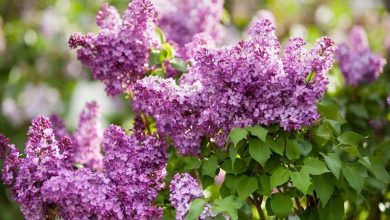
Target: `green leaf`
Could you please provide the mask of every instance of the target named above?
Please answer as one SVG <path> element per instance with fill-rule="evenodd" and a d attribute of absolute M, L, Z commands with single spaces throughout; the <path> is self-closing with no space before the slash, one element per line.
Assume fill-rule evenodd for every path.
<path fill-rule="evenodd" d="M 303 170 L 302 170 L 298 172 L 290 172 L 291 181 L 292 181 L 294 187 L 295 187 L 301 191 L 305 194 L 307 194 L 308 189 L 311 184 L 311 180 L 309 174 L 307 173 Z"/>
<path fill-rule="evenodd" d="M 166 40 L 165 36 L 162 30 L 158 27 L 156 27 L 156 32 L 159 38 L 161 44 L 164 44 Z"/>
<path fill-rule="evenodd" d="M 367 169 L 362 166 L 358 164 L 354 164 L 352 165 L 347 165 L 342 167 L 342 172 L 347 181 L 351 187 L 355 189 L 358 193 L 360 193 L 364 185 L 366 177 L 367 177 Z"/>
<path fill-rule="evenodd" d="M 227 174 L 225 177 L 224 184 L 230 189 L 233 194 L 236 192 L 238 184 L 238 177 L 235 176 L 231 174 Z"/>
<path fill-rule="evenodd" d="M 329 124 L 329 125 L 334 131 L 336 135 L 340 135 L 341 131 L 341 126 L 344 124 L 342 123 L 341 122 L 328 119 L 323 120 Z"/>
<path fill-rule="evenodd" d="M 213 177 L 207 176 L 201 176 L 200 178 L 202 186 L 202 187 L 207 188 L 207 187 L 212 185 L 213 184 L 215 179 Z"/>
<path fill-rule="evenodd" d="M 257 181 L 255 177 L 249 177 L 245 175 L 244 175 L 240 177 L 238 181 L 238 185 L 237 192 L 240 198 L 240 199 L 245 200 L 249 197 L 249 195 L 256 191 L 258 188 L 258 186 Z"/>
<path fill-rule="evenodd" d="M 262 174 L 259 178 L 259 189 L 261 194 L 266 196 L 270 196 L 272 191 L 272 189 L 270 183 L 270 176 L 269 178 L 266 174 Z"/>
<path fill-rule="evenodd" d="M 370 172 L 371 173 L 378 179 L 387 184 L 390 182 L 390 176 L 388 171 L 387 171 L 383 162 L 377 158 L 373 157 L 371 157 L 369 158 L 371 166 L 369 167 L 367 167 Z"/>
<path fill-rule="evenodd" d="M 332 137 L 332 133 L 330 129 L 325 125 L 327 124 L 321 124 L 317 127 L 314 127 L 312 130 L 312 139 L 316 144 L 320 146 L 324 146 L 331 138 Z"/>
<path fill-rule="evenodd" d="M 277 186 L 281 185 L 285 183 L 289 180 L 290 176 L 290 171 L 285 168 L 281 166 L 277 168 L 276 168 L 274 172 L 272 174 L 270 178 L 270 182 L 271 188 L 273 188 Z"/>
<path fill-rule="evenodd" d="M 159 50 L 153 49 L 150 54 L 149 59 L 149 66 L 153 66 L 159 64 L 161 64 L 165 59 L 164 53 L 163 52 Z"/>
<path fill-rule="evenodd" d="M 302 168 L 302 170 L 306 171 L 308 174 L 315 175 L 319 175 L 329 171 L 326 166 L 324 162 L 312 157 L 308 157 L 304 159 L 304 164 L 305 164 Z"/>
<path fill-rule="evenodd" d="M 283 156 L 284 152 L 285 145 L 285 141 L 281 138 L 280 138 L 276 141 L 273 140 L 269 138 L 267 138 L 266 143 L 274 152 L 282 156 Z"/>
<path fill-rule="evenodd" d="M 152 76 L 158 76 L 164 78 L 164 76 L 165 74 L 163 69 L 161 68 L 158 68 L 154 69 L 151 73 Z"/>
<path fill-rule="evenodd" d="M 191 170 L 198 169 L 202 164 L 202 160 L 201 162 L 198 158 L 194 157 L 185 157 L 184 160 L 186 164 L 184 168 L 184 170 L 188 171 Z"/>
<path fill-rule="evenodd" d="M 212 177 L 216 176 L 215 175 L 216 169 L 217 171 L 218 165 L 217 159 L 214 155 L 212 156 L 206 160 L 203 161 L 201 169 L 202 173 L 202 175 L 206 175 Z"/>
<path fill-rule="evenodd" d="M 361 118 L 367 119 L 369 116 L 369 115 L 366 108 L 363 105 L 359 104 L 352 104 L 348 106 L 350 107 L 349 108 L 352 113 Z"/>
<path fill-rule="evenodd" d="M 351 131 L 347 131 L 338 137 L 337 139 L 341 144 L 350 145 L 358 145 L 364 138 L 363 136 L 357 133 Z"/>
<path fill-rule="evenodd" d="M 339 110 L 338 106 L 333 103 L 318 103 L 317 108 L 318 111 L 322 117 L 332 120 L 342 122 L 344 123 L 345 121 L 344 117 L 340 114 L 340 110 Z"/>
<path fill-rule="evenodd" d="M 330 175 L 332 174 L 323 174 L 325 175 L 313 176 L 312 179 L 313 187 L 317 194 L 320 199 L 322 206 L 325 207 L 328 201 L 331 197 L 333 193 L 334 189 L 334 183 L 332 182 L 332 178 Z"/>
<path fill-rule="evenodd" d="M 349 147 L 342 147 L 341 150 L 348 153 L 350 155 L 357 157 L 361 157 L 361 155 L 359 151 L 357 146 L 351 145 L 347 146 Z"/>
<path fill-rule="evenodd" d="M 264 167 L 267 161 L 270 158 L 271 152 L 269 147 L 270 146 L 265 143 L 261 141 L 258 139 L 251 139 L 249 143 L 249 152 L 252 158 L 256 160 L 258 162 Z"/>
<path fill-rule="evenodd" d="M 246 139 L 248 135 L 248 131 L 246 129 L 242 128 L 234 128 L 230 133 L 230 137 L 234 145 L 234 147 L 236 147 L 238 143 L 239 142 L 244 139 Z"/>
<path fill-rule="evenodd" d="M 229 156 L 232 162 L 232 166 L 233 166 L 237 157 L 237 148 L 233 146 L 230 146 L 229 149 Z"/>
<path fill-rule="evenodd" d="M 320 220 L 334 220 L 343 219 L 344 213 L 344 202 L 342 198 L 340 197 L 332 197 L 324 208 L 320 208 L 319 212 L 320 216 Z"/>
<path fill-rule="evenodd" d="M 295 141 L 289 140 L 287 140 L 286 153 L 288 159 L 292 160 L 299 159 L 300 157 L 300 151 L 298 146 L 299 144 L 294 140 Z"/>
<path fill-rule="evenodd" d="M 227 172 L 227 173 L 238 174 L 245 172 L 247 168 L 247 165 L 240 159 L 236 159 L 236 161 L 233 166 L 232 163 L 231 159 L 227 159 L 222 163 L 221 168 Z"/>
<path fill-rule="evenodd" d="M 289 214 L 293 207 L 293 203 L 290 197 L 281 193 L 277 193 L 272 196 L 270 200 L 270 205 L 272 210 L 276 216 L 281 217 L 285 217 Z"/>
<path fill-rule="evenodd" d="M 225 213 L 229 215 L 232 219 L 238 219 L 238 215 L 237 211 L 243 204 L 237 197 L 233 196 L 230 196 L 223 199 L 219 199 L 214 201 L 214 205 L 212 208 L 213 213 L 217 214 L 221 213 Z"/>
<path fill-rule="evenodd" d="M 329 153 L 325 155 L 326 154 L 321 153 L 321 154 L 324 158 L 327 165 L 330 170 L 335 176 L 338 180 L 340 173 L 340 171 L 342 166 L 340 158 L 337 153 Z"/>
<path fill-rule="evenodd" d="M 169 61 L 172 67 L 177 70 L 183 73 L 188 72 L 187 65 L 187 63 L 183 60 L 178 58 L 174 58 Z"/>
<path fill-rule="evenodd" d="M 164 208 L 163 213 L 163 220 L 170 220 L 175 219 L 176 214 L 175 210 L 171 210 L 171 209 Z"/>
<path fill-rule="evenodd" d="M 272 210 L 270 202 L 271 201 L 271 197 L 268 197 L 266 201 L 266 205 L 265 205 L 268 217 L 269 216 L 274 216 L 275 214 Z"/>
<path fill-rule="evenodd" d="M 247 129 L 252 135 L 257 137 L 264 142 L 266 141 L 266 137 L 267 137 L 268 130 L 260 126 L 254 126 L 252 127 L 247 127 Z"/>
<path fill-rule="evenodd" d="M 311 143 L 304 140 L 298 141 L 299 144 L 297 146 L 300 151 L 301 155 L 307 156 L 312 150 L 312 146 Z"/>
<path fill-rule="evenodd" d="M 199 219 L 199 217 L 203 211 L 204 207 L 204 206 L 206 203 L 207 202 L 203 199 L 197 198 L 198 199 L 194 199 L 191 204 L 190 207 L 189 211 L 185 218 L 185 220 L 194 220 Z"/>

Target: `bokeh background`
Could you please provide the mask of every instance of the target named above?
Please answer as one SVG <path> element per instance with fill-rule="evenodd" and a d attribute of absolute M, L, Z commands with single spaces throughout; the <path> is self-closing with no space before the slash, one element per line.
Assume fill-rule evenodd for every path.
<path fill-rule="evenodd" d="M 55 113 L 64 118 L 68 128 L 72 128 L 76 126 L 78 115 L 86 101 L 96 100 L 101 107 L 102 114 L 101 123 L 105 124 L 114 123 L 127 128 L 131 126 L 132 116 L 131 109 L 124 96 L 113 99 L 106 97 L 102 83 L 92 80 L 88 70 L 76 59 L 76 53 L 68 48 L 67 42 L 70 35 L 75 32 L 97 32 L 97 27 L 95 23 L 95 16 L 102 2 L 108 2 L 124 12 L 129 1 L 122 0 L 0 0 L 0 133 L 5 133 L 18 147 L 23 148 L 27 128 L 31 119 L 38 115 L 49 115 Z M 226 12 L 222 20 L 227 28 L 225 43 L 234 43 L 245 36 L 245 30 L 254 15 L 260 10 L 269 10 L 274 14 L 277 25 L 277 33 L 282 42 L 286 42 L 289 36 L 302 37 L 312 44 L 319 36 L 327 35 L 331 37 L 337 42 L 343 42 L 350 27 L 355 24 L 364 26 L 369 36 L 369 40 L 373 51 L 386 57 L 390 48 L 390 15 L 386 6 L 390 7 L 390 1 L 372 0 L 225 0 Z M 0 182 L 0 220 L 12 220 L 23 219 L 16 203 L 11 200 L 9 191 Z M 335 94 L 343 87 L 343 80 L 338 68 L 334 68 L 330 74 L 330 81 L 329 92 Z M 387 69 L 385 74 L 389 75 Z"/>

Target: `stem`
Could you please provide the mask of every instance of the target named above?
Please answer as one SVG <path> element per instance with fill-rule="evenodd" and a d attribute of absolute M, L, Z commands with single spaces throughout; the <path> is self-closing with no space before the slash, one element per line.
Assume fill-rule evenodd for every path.
<path fill-rule="evenodd" d="M 298 209 L 298 213 L 295 213 L 299 215 L 300 214 L 302 214 L 304 210 L 300 202 L 298 197 L 293 198 L 295 199 L 295 203 L 296 203 Z"/>
<path fill-rule="evenodd" d="M 255 196 L 252 197 L 254 197 L 253 199 L 249 197 L 249 199 L 250 203 L 251 203 L 255 206 L 260 218 L 260 220 L 266 220 L 265 215 L 261 207 L 262 202 L 263 200 L 263 196 L 260 196 L 258 201 Z"/>

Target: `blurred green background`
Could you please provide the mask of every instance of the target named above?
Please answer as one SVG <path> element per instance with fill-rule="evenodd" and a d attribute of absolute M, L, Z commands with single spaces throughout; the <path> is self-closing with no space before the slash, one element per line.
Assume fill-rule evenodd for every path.
<path fill-rule="evenodd" d="M 103 124 L 113 123 L 127 127 L 131 126 L 132 113 L 130 107 L 122 96 L 112 100 L 106 97 L 103 84 L 92 80 L 88 71 L 76 58 L 75 52 L 68 49 L 67 42 L 70 34 L 77 32 L 98 32 L 95 23 L 95 16 L 104 0 L 0 0 L 0 132 L 11 138 L 12 142 L 23 149 L 28 124 L 31 119 L 38 115 L 48 115 L 55 113 L 63 117 L 68 127 L 72 128 L 76 126 L 78 114 L 86 101 L 95 100 L 100 104 L 103 115 L 102 119 Z M 385 56 L 387 52 L 385 40 L 390 31 L 390 18 L 385 6 L 386 1 L 374 0 L 225 0 L 226 13 L 223 20 L 227 28 L 226 43 L 233 43 L 245 36 L 244 31 L 257 11 L 263 9 L 269 10 L 274 14 L 277 25 L 277 33 L 282 43 L 286 42 L 289 36 L 299 36 L 305 38 L 309 43 L 313 43 L 318 37 L 325 35 L 331 36 L 336 42 L 344 41 L 348 29 L 354 24 L 363 25 L 368 33 L 371 46 L 374 51 Z M 17 205 L 10 199 L 10 194 L 0 182 L 0 220 L 12 220 L 23 219 Z M 342 85 L 342 78 L 336 67 L 330 75 L 331 83 L 329 89 L 330 93 L 336 94 Z M 129 1 L 121 0 L 113 0 L 107 2 L 118 7 L 119 11 L 124 11 Z"/>

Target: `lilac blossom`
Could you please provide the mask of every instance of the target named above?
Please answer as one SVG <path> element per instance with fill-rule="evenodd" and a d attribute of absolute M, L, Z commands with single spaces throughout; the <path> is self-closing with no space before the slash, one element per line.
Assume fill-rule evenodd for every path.
<path fill-rule="evenodd" d="M 203 194 L 202 189 L 197 180 L 193 178 L 190 174 L 186 173 L 181 175 L 176 173 L 171 181 L 169 189 L 170 189 L 170 196 L 169 201 L 170 199 L 171 204 L 176 210 L 176 220 L 184 220 L 190 208 L 191 202 L 197 198 L 202 198 Z M 201 215 L 199 219 L 205 219 L 208 217 L 215 217 L 216 215 L 212 212 L 209 204 L 206 204 Z"/>
<path fill-rule="evenodd" d="M 120 127 L 115 126 L 111 126 L 104 132 L 103 147 L 105 152 L 104 165 L 104 171 L 111 180 L 116 183 L 116 189 L 123 207 L 125 216 L 129 219 L 158 219 L 162 217 L 162 209 L 151 205 L 152 201 L 156 198 L 159 190 L 163 189 L 164 185 L 164 178 L 166 173 L 165 168 L 167 160 L 166 149 L 164 142 L 153 136 L 146 136 L 142 139 L 137 139 L 135 135 L 131 136 L 126 135 Z"/>
<path fill-rule="evenodd" d="M 344 76 L 346 83 L 350 85 L 356 86 L 362 83 L 368 83 L 374 81 L 379 77 L 383 70 L 384 65 L 386 64 L 386 60 L 379 55 L 372 53 L 368 43 L 367 35 L 362 26 L 355 26 L 350 30 L 348 38 L 349 44 L 345 43 L 338 45 L 336 53 L 336 58 L 339 64 L 341 71 Z"/>
<path fill-rule="evenodd" d="M 202 110 L 202 93 L 201 95 L 202 88 L 199 82 L 188 86 L 184 85 L 180 86 L 172 79 L 163 79 L 159 77 L 151 76 L 137 82 L 134 87 L 133 109 L 153 116 L 157 123 L 157 128 L 160 133 L 167 135 L 173 139 L 173 143 L 182 155 L 198 154 L 200 149 L 198 147 L 204 134 L 202 130 L 198 128 L 197 124 Z"/>
<path fill-rule="evenodd" d="M 44 201 L 41 192 L 41 188 L 42 184 L 53 176 L 56 176 L 63 165 L 61 160 L 62 156 L 59 149 L 59 143 L 56 139 L 49 119 L 44 117 L 38 117 L 33 120 L 28 132 L 28 135 L 25 152 L 26 156 L 25 158 L 19 158 L 17 151 L 13 145 L 8 145 L 9 149 L 3 163 L 7 172 L 2 171 L 2 178 L 5 184 L 12 185 L 12 190 L 14 198 L 20 205 L 23 213 L 26 219 L 39 220 L 45 215 L 45 210 Z M 10 173 L 12 172 L 14 176 L 10 179 Z"/>
<path fill-rule="evenodd" d="M 89 219 L 93 218 L 102 219 L 124 219 L 119 200 L 116 194 L 115 184 L 102 173 L 94 173 L 87 169 L 74 170 L 64 170 L 59 175 L 52 178 L 45 182 L 41 189 L 44 200 L 47 204 L 56 204 L 58 207 L 58 216 L 60 216 L 64 219 Z"/>
<path fill-rule="evenodd" d="M 70 48 L 78 48 L 77 53 L 79 60 L 90 68 L 95 79 L 102 81 L 106 86 L 106 93 L 113 96 L 124 92 L 128 92 L 130 85 L 138 79 L 142 78 L 146 73 L 150 48 L 157 43 L 157 38 L 155 35 L 155 25 L 153 21 L 155 16 L 155 11 L 152 3 L 148 0 L 133 0 L 121 19 L 117 11 L 114 7 L 104 4 L 97 16 L 97 23 L 101 30 L 97 37 L 90 34 L 85 35 L 77 34 L 72 35 L 69 41 Z"/>
<path fill-rule="evenodd" d="M 93 170 L 103 170 L 103 157 L 101 153 L 101 149 L 102 133 L 100 130 L 100 124 L 98 118 L 100 114 L 99 107 L 96 102 L 92 101 L 87 103 L 81 113 L 79 118 L 79 122 L 78 126 L 76 130 L 73 134 L 69 134 L 66 129 L 63 122 L 59 117 L 55 115 L 51 116 L 50 120 L 52 121 L 55 134 L 57 138 L 61 138 L 65 136 L 69 136 L 72 140 L 72 144 L 71 149 L 67 149 L 69 153 L 71 150 L 72 158 L 72 164 L 74 165 L 78 164 L 89 168 Z"/>
<path fill-rule="evenodd" d="M 186 154 L 195 154 L 200 151 L 199 146 L 202 137 L 208 137 L 220 146 L 224 146 L 227 135 L 232 128 L 259 125 L 268 125 L 277 124 L 286 130 L 298 130 L 305 126 L 311 126 L 319 117 L 316 107 L 316 103 L 323 95 L 326 89 L 327 81 L 326 74 L 333 65 L 333 57 L 335 48 L 332 40 L 326 37 L 319 39 L 311 50 L 307 51 L 304 47 L 305 43 L 301 38 L 290 39 L 284 54 L 281 55 L 280 45 L 275 35 L 275 28 L 269 20 L 258 20 L 249 30 L 250 38 L 246 41 L 242 41 L 237 45 L 217 49 L 201 43 L 194 51 L 194 63 L 189 72 L 180 79 L 180 85 L 176 85 L 173 80 L 166 79 L 146 78 L 138 82 L 134 87 L 134 94 L 133 107 L 154 117 L 158 131 L 171 137 L 179 152 Z"/>
<path fill-rule="evenodd" d="M 224 0 L 156 0 L 156 9 L 158 14 L 157 19 L 157 25 L 167 34 L 167 39 L 178 46 L 178 54 L 184 58 L 189 58 L 185 45 L 192 42 L 197 34 L 206 34 L 216 41 L 221 42 L 224 32 L 220 20 L 223 13 L 223 8 Z"/>
<path fill-rule="evenodd" d="M 86 167 L 79 168 L 71 166 L 71 162 L 77 152 L 73 147 L 72 139 L 66 136 L 62 137 L 57 137 L 50 120 L 44 117 L 38 117 L 32 121 L 32 125 L 29 129 L 25 152 L 26 157 L 20 157 L 18 152 L 14 145 L 10 145 L 8 139 L 0 135 L 0 158 L 3 162 L 3 166 L 1 178 L 4 184 L 12 188 L 13 197 L 20 205 L 26 219 L 40 220 L 46 218 L 60 217 L 64 219 L 83 219 L 87 218 L 106 219 L 161 219 L 163 210 L 154 205 L 157 194 L 164 186 L 165 169 L 167 161 L 166 144 L 156 136 L 149 136 L 139 131 L 135 131 L 139 135 L 126 135 L 120 127 L 112 126 L 106 129 L 102 144 L 105 151 L 104 166 L 99 172 Z M 95 124 L 92 119 L 96 116 L 96 109 L 92 111 L 84 111 L 81 117 L 81 122 L 85 124 L 85 132 L 89 131 L 93 133 L 94 128 L 89 130 Z M 89 104 L 89 108 L 93 109 L 97 106 Z"/>

